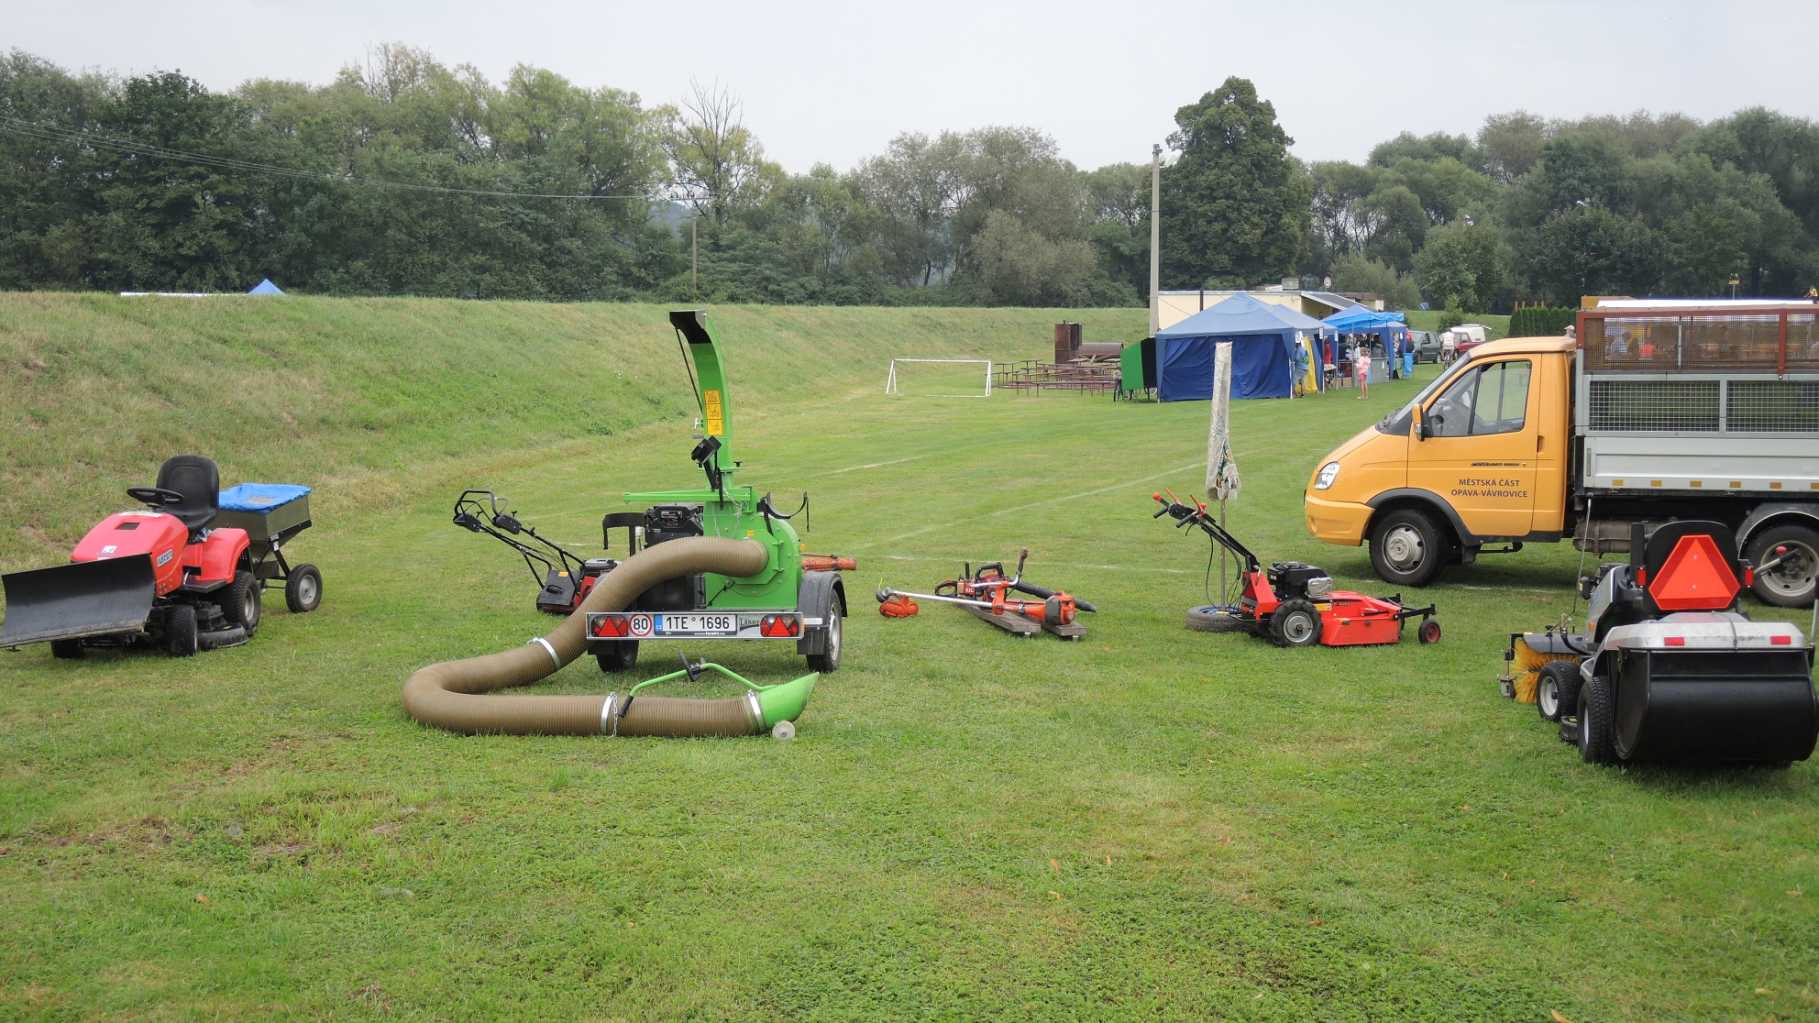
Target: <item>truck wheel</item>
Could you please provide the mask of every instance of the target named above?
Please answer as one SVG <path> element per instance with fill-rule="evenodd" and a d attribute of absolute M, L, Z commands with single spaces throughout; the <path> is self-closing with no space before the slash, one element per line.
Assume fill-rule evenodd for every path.
<path fill-rule="evenodd" d="M 828 623 L 825 627 L 825 641 L 823 653 L 807 655 L 807 662 L 810 669 L 822 673 L 832 673 L 838 669 L 843 645 L 843 623 L 845 608 L 842 596 L 836 591 L 830 601 Z"/>
<path fill-rule="evenodd" d="M 1561 717 L 1576 714 L 1579 678 L 1576 665 L 1570 661 L 1552 661 L 1542 666 L 1538 674 L 1536 690 L 1536 704 L 1538 712 L 1545 720 L 1557 722 Z M 1570 700 L 1568 694 L 1569 685 L 1571 690 Z"/>
<path fill-rule="evenodd" d="M 233 582 L 221 592 L 216 603 L 229 625 L 242 627 L 250 639 L 257 629 L 262 616 L 262 589 L 252 572 L 242 571 L 237 573 Z"/>
<path fill-rule="evenodd" d="M 297 566 L 288 573 L 285 589 L 287 609 L 294 613 L 304 613 L 315 610 L 320 602 L 322 590 L 322 581 L 320 572 L 314 565 L 305 563 Z"/>
<path fill-rule="evenodd" d="M 638 640 L 616 642 L 605 644 L 596 653 L 596 659 L 601 671 L 610 674 L 627 671 L 633 668 L 637 660 L 638 648 Z"/>
<path fill-rule="evenodd" d="M 164 622 L 164 639 L 167 652 L 174 657 L 186 657 L 194 655 L 198 649 L 198 631 L 196 609 L 188 604 L 177 604 L 168 608 Z"/>
<path fill-rule="evenodd" d="M 1578 702 L 1579 744 L 1582 760 L 1587 763 L 1610 763 L 1617 760 L 1613 742 L 1614 708 L 1609 679 L 1595 675 L 1592 680 L 1581 688 Z"/>
<path fill-rule="evenodd" d="M 53 640 L 50 644 L 52 656 L 57 659 L 66 659 L 70 660 L 79 659 L 83 656 L 83 650 L 79 639 L 68 639 L 66 640 Z"/>
<path fill-rule="evenodd" d="M 1431 581 L 1441 570 L 1447 552 L 1443 534 L 1430 515 L 1420 510 L 1406 508 L 1393 511 L 1379 519 L 1372 530 L 1369 543 L 1372 565 L 1379 578 L 1394 585 L 1420 587 Z"/>
<path fill-rule="evenodd" d="M 1271 634 L 1278 644 L 1287 647 L 1306 647 L 1318 643 L 1321 633 L 1321 623 L 1318 613 L 1312 604 L 1306 600 L 1295 599 L 1284 602 L 1271 616 Z"/>
<path fill-rule="evenodd" d="M 1767 570 L 1758 569 L 1755 573 L 1753 591 L 1764 603 L 1785 607 L 1804 607 L 1813 603 L 1819 574 L 1819 532 L 1801 525 L 1789 523 L 1764 529 L 1749 544 L 1747 558 L 1755 566 L 1779 558 L 1779 562 Z"/>

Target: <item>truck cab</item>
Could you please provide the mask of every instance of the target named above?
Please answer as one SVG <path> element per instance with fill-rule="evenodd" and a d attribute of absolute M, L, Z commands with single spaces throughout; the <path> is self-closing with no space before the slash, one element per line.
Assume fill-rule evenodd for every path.
<path fill-rule="evenodd" d="M 1308 532 L 1324 542 L 1352 545 L 1369 542 L 1374 569 L 1385 581 L 1410 586 L 1424 585 L 1448 563 L 1473 560 L 1486 544 L 1560 539 L 1564 527 L 1572 423 L 1569 402 L 1573 341 L 1563 338 L 1515 338 L 1477 346 L 1402 407 L 1345 442 L 1321 460 L 1307 486 L 1304 502 Z"/>
<path fill-rule="evenodd" d="M 1473 347 L 1407 404 L 1329 453 L 1316 467 L 1303 495 L 1307 526 L 1313 537 L 1334 544 L 1369 544 L 1375 574 L 1396 585 L 1423 586 L 1448 564 L 1473 562 L 1481 554 L 1513 552 L 1525 542 L 1571 539 L 1578 549 L 1599 555 L 1628 551 L 1634 524 L 1679 519 L 1716 521 L 1734 532 L 1761 601 L 1787 607 L 1809 606 L 1819 590 L 1819 305 L 1808 300 L 1602 300 L 1579 311 L 1573 337 L 1508 339 Z"/>

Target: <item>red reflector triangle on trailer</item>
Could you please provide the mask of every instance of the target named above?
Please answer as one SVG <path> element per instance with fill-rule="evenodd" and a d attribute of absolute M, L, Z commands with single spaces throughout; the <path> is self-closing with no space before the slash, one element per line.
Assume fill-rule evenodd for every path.
<path fill-rule="evenodd" d="M 1664 611 L 1721 610 L 1731 605 L 1739 589 L 1738 583 L 1712 537 L 1705 534 L 1690 534 L 1680 538 L 1658 573 L 1648 580 L 1647 589 L 1655 604 Z"/>

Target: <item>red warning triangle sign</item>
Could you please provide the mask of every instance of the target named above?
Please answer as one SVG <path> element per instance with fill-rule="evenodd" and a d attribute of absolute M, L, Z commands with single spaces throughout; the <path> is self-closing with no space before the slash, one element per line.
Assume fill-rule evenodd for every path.
<path fill-rule="evenodd" d="M 1648 583 L 1648 591 L 1655 604 L 1664 611 L 1707 610 L 1722 610 L 1731 606 L 1740 588 L 1740 584 L 1712 537 L 1701 533 L 1681 537 L 1659 571 Z"/>

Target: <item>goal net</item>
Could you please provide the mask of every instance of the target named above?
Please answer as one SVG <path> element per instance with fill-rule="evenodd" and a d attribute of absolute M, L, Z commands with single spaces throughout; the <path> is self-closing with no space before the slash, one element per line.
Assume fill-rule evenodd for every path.
<path fill-rule="evenodd" d="M 892 358 L 890 363 L 884 394 L 929 397 L 963 397 L 970 398 L 989 397 L 992 390 L 992 363 L 988 359 Z"/>

